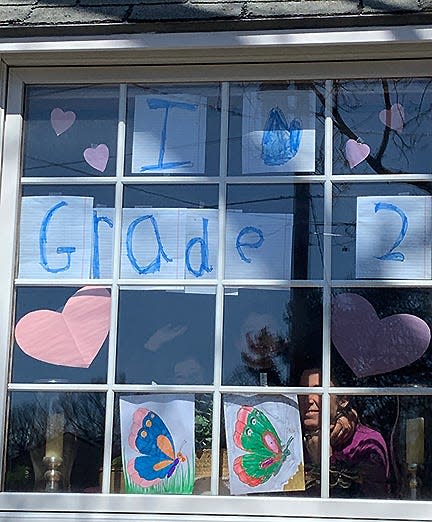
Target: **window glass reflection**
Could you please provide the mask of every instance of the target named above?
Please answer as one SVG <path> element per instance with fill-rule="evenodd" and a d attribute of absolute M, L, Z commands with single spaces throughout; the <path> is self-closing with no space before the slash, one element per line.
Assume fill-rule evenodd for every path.
<path fill-rule="evenodd" d="M 26 88 L 26 101 L 24 135 L 23 175 L 29 177 L 114 176 L 116 165 L 116 152 L 118 117 L 118 88 L 109 86 L 31 86 Z"/>
<path fill-rule="evenodd" d="M 267 185 L 256 185 L 232 185 L 228 187 L 227 200 L 226 265 L 226 277 L 234 279 L 246 278 L 257 279 L 322 279 L 323 253 L 323 188 L 321 184 Z"/>
<path fill-rule="evenodd" d="M 16 300 L 15 331 L 15 341 L 12 360 L 12 382 L 67 383 L 102 383 L 106 381 L 111 299 L 109 290 L 95 287 L 80 288 L 66 287 L 19 287 L 16 292 Z M 69 327 L 65 324 L 70 318 Z M 65 316 L 61 315 L 66 308 Z M 99 334 L 94 334 L 96 328 Z"/>
<path fill-rule="evenodd" d="M 431 290 L 426 288 L 357 288 L 335 290 L 332 300 L 332 377 L 344 386 L 373 386 L 371 387 L 429 385 L 432 360 L 430 347 L 432 318 L 431 299 Z"/>
<path fill-rule="evenodd" d="M 416 183 L 368 183 L 336 184 L 333 188 L 332 273 L 334 279 L 430 279 L 432 275 L 431 270 L 431 255 L 432 233 L 430 216 L 432 211 L 431 202 L 432 185 L 426 181 Z"/>
<path fill-rule="evenodd" d="M 334 161 L 333 170 L 334 174 L 369 174 L 430 173 L 428 146 L 430 140 L 432 117 L 432 95 L 430 79 L 425 78 L 340 81 L 335 83 L 333 94 L 334 102 L 333 119 L 335 130 L 333 157 Z"/>
<path fill-rule="evenodd" d="M 267 83 L 244 83 L 231 86 L 229 121 L 229 175 L 283 175 L 295 173 L 310 174 L 322 174 L 323 170 L 324 116 L 324 91 L 321 83 L 277 82 Z"/>
<path fill-rule="evenodd" d="M 94 493 L 100 491 L 100 474 L 102 465 L 105 422 L 105 396 L 101 393 L 78 393 L 12 392 L 10 399 L 9 421 L 5 486 L 6 491 L 33 491 Z"/>
<path fill-rule="evenodd" d="M 213 378 L 213 363 L 215 296 L 211 294 L 201 294 L 189 293 L 182 290 L 122 290 L 120 294 L 117 360 L 117 382 L 124 383 L 149 384 L 153 382 L 160 384 L 210 384 Z"/>
<path fill-rule="evenodd" d="M 298 378 L 304 364 L 312 364 L 316 367 L 321 367 L 322 328 L 321 323 L 322 312 L 321 290 L 317 289 L 296 289 L 280 290 L 233 289 L 227 292 L 225 298 L 223 384 L 238 386 L 275 386 L 298 385 Z M 304 329 L 304 324 L 308 324 L 308 328 Z"/>

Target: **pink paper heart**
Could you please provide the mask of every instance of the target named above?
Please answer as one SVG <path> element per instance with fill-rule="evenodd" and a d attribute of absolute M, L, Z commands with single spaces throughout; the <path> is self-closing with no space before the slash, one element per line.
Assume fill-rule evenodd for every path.
<path fill-rule="evenodd" d="M 69 111 L 65 112 L 60 108 L 54 108 L 51 112 L 50 118 L 51 120 L 51 124 L 57 136 L 61 135 L 63 133 L 71 127 L 74 123 L 76 119 L 76 115 L 73 111 Z"/>
<path fill-rule="evenodd" d="M 386 109 L 382 110 L 379 114 L 379 118 L 384 125 L 390 128 L 399 132 L 402 132 L 404 124 L 404 108 L 401 104 L 397 103 L 392 105 L 390 109 L 386 110 Z"/>
<path fill-rule="evenodd" d="M 100 144 L 96 147 L 93 147 L 85 149 L 83 154 L 86 162 L 92 167 L 101 172 L 104 172 L 109 158 L 109 150 L 107 144 Z"/>
<path fill-rule="evenodd" d="M 76 292 L 66 303 L 61 313 L 49 310 L 39 310 L 28 313 L 19 320 L 15 328 L 15 337 L 19 346 L 27 355 L 44 362 L 63 366 L 88 368 L 100 350 L 109 332 L 110 325 L 111 295 L 106 289 L 98 287 L 84 287 Z"/>
<path fill-rule="evenodd" d="M 370 153 L 370 147 L 366 144 L 360 143 L 352 139 L 349 139 L 346 144 L 345 151 L 345 155 L 351 169 L 353 168 L 365 160 Z"/>
<path fill-rule="evenodd" d="M 405 367 L 420 358 L 428 348 L 431 337 L 430 329 L 426 322 L 416 316 L 408 314 L 397 314 L 379 319 L 373 307 L 365 298 L 353 293 L 338 294 L 333 300 L 332 309 L 332 341 L 339 353 L 358 378 L 390 372 Z"/>

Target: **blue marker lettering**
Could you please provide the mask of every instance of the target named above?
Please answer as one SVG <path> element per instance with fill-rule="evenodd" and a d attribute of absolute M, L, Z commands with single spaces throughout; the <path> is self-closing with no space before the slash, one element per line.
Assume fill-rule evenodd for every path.
<path fill-rule="evenodd" d="M 141 216 L 134 220 L 129 226 L 127 231 L 126 244 L 127 256 L 133 267 L 139 274 L 145 275 L 160 271 L 161 261 L 161 255 L 166 262 L 170 262 L 174 261 L 165 253 L 161 240 L 157 222 L 153 215 L 144 215 L 146 216 Z M 140 266 L 133 252 L 133 235 L 137 226 L 142 222 L 146 221 L 150 219 L 158 246 L 158 253 L 152 262 L 145 266 Z"/>
<path fill-rule="evenodd" d="M 147 102 L 150 109 L 164 109 L 165 111 L 164 120 L 161 135 L 159 155 L 158 163 L 155 165 L 149 165 L 141 167 L 140 171 L 143 172 L 151 170 L 161 169 L 159 170 L 181 167 L 191 166 L 192 162 L 188 161 L 180 162 L 170 162 L 164 163 L 164 159 L 167 136 L 167 130 L 168 118 L 170 109 L 174 108 L 192 111 L 197 111 L 197 105 L 183 102 L 172 101 L 156 98 L 149 98 Z"/>
<path fill-rule="evenodd" d="M 113 228 L 113 221 L 106 216 L 102 216 L 98 217 L 97 211 L 93 211 L 93 222 L 94 236 L 93 259 L 93 278 L 100 278 L 100 265 L 99 242 L 99 224 L 101 221 L 106 223 L 111 228 Z"/>
<path fill-rule="evenodd" d="M 379 202 L 375 204 L 375 213 L 381 210 L 389 210 L 397 213 L 401 218 L 402 222 L 400 231 L 398 236 L 392 247 L 384 254 L 381 256 L 374 256 L 380 260 L 386 260 L 403 262 L 405 259 L 405 255 L 401 252 L 393 252 L 401 243 L 405 237 L 407 232 L 408 226 L 408 217 L 400 208 L 393 204 L 385 202 Z"/>
<path fill-rule="evenodd" d="M 205 272 L 209 273 L 213 270 L 213 266 L 209 266 L 209 257 L 208 234 L 208 218 L 202 218 L 203 232 L 203 237 L 196 237 L 191 239 L 187 244 L 185 254 L 185 261 L 187 269 L 196 277 L 201 277 Z M 201 263 L 199 269 L 195 270 L 191 265 L 190 260 L 190 254 L 192 249 L 196 244 L 200 244 L 201 258 Z"/>
<path fill-rule="evenodd" d="M 46 250 L 47 242 L 47 232 L 48 226 L 55 212 L 61 208 L 68 205 L 65 201 L 60 201 L 46 213 L 42 221 L 40 229 L 39 240 L 40 264 L 48 273 L 57 273 L 66 271 L 70 268 L 71 262 L 71 254 L 76 251 L 76 247 L 58 247 L 55 251 L 59 254 L 67 254 L 67 262 L 63 267 L 57 268 L 51 268 L 48 263 Z"/>
<path fill-rule="evenodd" d="M 242 229 L 239 233 L 236 240 L 236 248 L 239 255 L 242 260 L 247 263 L 251 263 L 251 259 L 247 257 L 244 253 L 242 249 L 243 247 L 247 247 L 256 249 L 261 247 L 264 241 L 264 236 L 262 230 L 252 226 L 247 226 Z M 252 233 L 257 234 L 258 238 L 256 242 L 242 242 L 243 235 L 244 236 Z"/>

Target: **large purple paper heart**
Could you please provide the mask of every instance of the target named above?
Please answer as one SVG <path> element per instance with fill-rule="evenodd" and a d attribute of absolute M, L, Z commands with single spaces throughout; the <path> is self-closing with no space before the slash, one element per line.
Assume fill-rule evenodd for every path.
<path fill-rule="evenodd" d="M 416 316 L 408 314 L 398 314 L 379 319 L 373 307 L 365 298 L 353 293 L 338 294 L 333 300 L 332 307 L 332 342 L 342 357 L 357 377 L 364 377 L 386 373 L 405 367 L 420 358 L 428 348 L 431 337 L 430 327 L 423 320 Z"/>

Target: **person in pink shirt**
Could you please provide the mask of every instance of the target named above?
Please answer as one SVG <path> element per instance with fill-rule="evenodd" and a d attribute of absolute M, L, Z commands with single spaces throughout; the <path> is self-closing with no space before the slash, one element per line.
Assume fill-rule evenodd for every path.
<path fill-rule="evenodd" d="M 330 441 L 330 489 L 332 497 L 343 497 L 386 498 L 389 494 L 389 460 L 387 447 L 383 437 L 379 432 L 362 424 L 357 413 L 350 405 L 346 398 L 330 395 L 330 431 L 329 438 L 322 437 L 321 430 L 321 396 L 317 394 L 299 395 L 299 404 L 303 430 L 306 488 L 319 495 L 321 450 L 321 441 Z M 300 380 L 300 386 L 316 387 L 321 386 L 321 372 L 318 368 L 303 370 Z"/>

